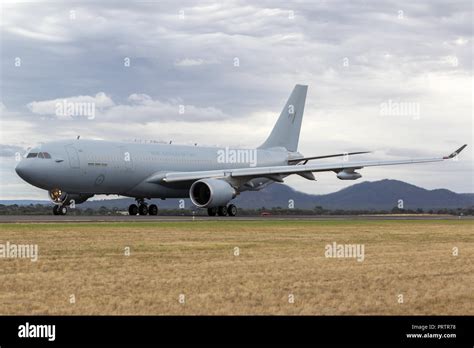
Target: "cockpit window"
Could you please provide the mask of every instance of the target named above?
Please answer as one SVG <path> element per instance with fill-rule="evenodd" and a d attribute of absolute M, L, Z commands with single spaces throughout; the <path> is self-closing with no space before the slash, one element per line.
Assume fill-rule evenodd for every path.
<path fill-rule="evenodd" d="M 38 152 L 40 153 L 34 152 L 30 152 L 27 156 L 26 158 L 36 158 L 47 159 L 51 159 L 51 155 L 49 153 L 45 152 Z"/>

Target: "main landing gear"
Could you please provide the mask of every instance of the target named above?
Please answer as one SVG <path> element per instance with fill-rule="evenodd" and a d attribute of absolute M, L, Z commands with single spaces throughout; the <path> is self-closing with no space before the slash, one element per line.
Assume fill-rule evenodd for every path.
<path fill-rule="evenodd" d="M 137 203 L 138 204 L 131 204 L 129 207 L 128 212 L 129 210 L 129 215 L 157 215 L 158 213 L 158 209 L 157 205 L 153 204 L 149 205 L 143 200 L 145 199 L 136 199 Z"/>
<path fill-rule="evenodd" d="M 224 206 L 214 207 L 208 208 L 208 215 L 211 216 L 217 216 L 215 215 L 222 216 L 236 216 L 237 212 L 237 207 L 232 204 L 227 205 L 229 206 Z"/>

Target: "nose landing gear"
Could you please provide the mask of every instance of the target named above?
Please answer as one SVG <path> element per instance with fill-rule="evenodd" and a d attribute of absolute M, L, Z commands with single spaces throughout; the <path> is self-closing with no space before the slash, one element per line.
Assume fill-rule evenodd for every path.
<path fill-rule="evenodd" d="M 68 209 L 66 205 L 55 205 L 53 208 L 53 214 L 56 215 L 66 215 L 68 211 Z"/>

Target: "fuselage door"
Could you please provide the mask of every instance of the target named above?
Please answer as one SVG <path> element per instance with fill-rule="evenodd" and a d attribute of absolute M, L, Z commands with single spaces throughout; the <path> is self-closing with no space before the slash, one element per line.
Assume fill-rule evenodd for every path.
<path fill-rule="evenodd" d="M 76 149 L 72 145 L 69 145 L 65 146 L 67 154 L 69 159 L 70 167 L 75 169 L 79 169 L 80 167 L 80 162 L 78 153 Z"/>

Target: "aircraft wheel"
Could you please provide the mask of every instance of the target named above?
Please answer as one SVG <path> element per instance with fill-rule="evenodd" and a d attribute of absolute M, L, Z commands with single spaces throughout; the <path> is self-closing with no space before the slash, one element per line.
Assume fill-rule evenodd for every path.
<path fill-rule="evenodd" d="M 138 213 L 138 206 L 135 204 L 131 204 L 129 207 L 128 212 L 129 210 L 129 215 L 137 215 Z"/>
<path fill-rule="evenodd" d="M 218 212 L 218 216 L 227 216 L 227 207 L 225 206 L 219 206 L 218 209 L 217 214 Z"/>
<path fill-rule="evenodd" d="M 148 213 L 148 207 L 144 204 L 140 204 L 138 208 L 138 211 L 139 215 L 147 215 Z"/>
<path fill-rule="evenodd" d="M 65 206 L 58 206 L 57 212 L 58 210 L 58 215 L 66 215 L 68 211 L 68 208 Z"/>
<path fill-rule="evenodd" d="M 236 216 L 237 212 L 237 207 L 235 205 L 231 204 L 227 207 L 227 209 L 228 215 L 231 216 Z"/>
<path fill-rule="evenodd" d="M 149 215 L 157 215 L 158 213 L 158 209 L 157 205 L 153 204 L 152 204 L 148 207 L 148 211 Z"/>
<path fill-rule="evenodd" d="M 54 205 L 53 210 L 53 214 L 56 215 L 60 215 L 60 213 L 58 209 L 59 207 L 58 205 Z"/>
<path fill-rule="evenodd" d="M 207 209 L 209 217 L 210 216 L 216 216 L 217 212 L 217 208 L 215 207 L 211 207 L 213 208 L 209 208 Z"/>

